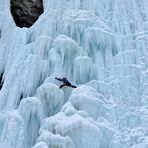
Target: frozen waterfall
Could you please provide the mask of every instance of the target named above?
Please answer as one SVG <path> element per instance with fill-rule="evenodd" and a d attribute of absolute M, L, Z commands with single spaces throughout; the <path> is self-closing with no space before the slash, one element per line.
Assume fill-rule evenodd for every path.
<path fill-rule="evenodd" d="M 0 91 L 0 148 L 100 148 L 148 148 L 148 46 L 148 0 L 43 0 L 44 12 L 30 28 L 20 28 L 16 26 L 10 11 L 10 0 L 0 0 L 0 81 L 3 85 Z M 66 77 L 78 88 L 74 89 L 69 87 L 58 88 L 62 83 L 53 78 L 58 77 Z"/>

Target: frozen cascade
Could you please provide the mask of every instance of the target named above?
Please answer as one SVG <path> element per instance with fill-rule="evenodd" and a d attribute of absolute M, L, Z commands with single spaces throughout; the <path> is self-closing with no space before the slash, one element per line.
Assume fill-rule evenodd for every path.
<path fill-rule="evenodd" d="M 37 97 L 40 98 L 41 101 L 43 105 L 44 114 L 46 117 L 49 116 L 53 115 L 60 111 L 63 104 L 64 99 L 64 95 L 63 91 L 59 90 L 59 88 L 55 85 L 53 83 L 49 84 L 51 83 L 46 83 L 44 84 L 40 87 L 37 89 Z"/>
<path fill-rule="evenodd" d="M 10 0 L 0 0 L 0 81 L 3 85 L 0 91 L 0 148 L 84 148 L 147 148 L 148 144 L 148 78 L 148 0 L 143 0 L 70 0 L 43 0 L 44 12 L 30 28 L 17 28 L 10 12 Z M 75 85 L 79 87 L 75 89 L 67 87 L 59 88 L 62 83 L 54 79 L 56 77 L 63 77 L 65 76 Z"/>
<path fill-rule="evenodd" d="M 74 79 L 76 83 L 82 84 L 87 82 L 93 79 L 96 79 L 97 73 L 95 68 L 96 68 L 95 64 L 93 64 L 92 60 L 90 60 L 92 59 L 86 56 L 81 56 L 83 57 L 79 57 L 75 58 L 74 67 Z"/>
<path fill-rule="evenodd" d="M 24 132 L 22 136 L 24 138 L 23 141 L 24 144 L 22 145 L 27 148 L 27 147 L 31 147 L 35 142 L 37 137 L 38 137 L 38 132 L 41 122 L 43 119 L 43 107 L 41 102 L 38 98 L 34 97 L 30 98 L 29 97 L 27 98 L 22 100 L 21 102 L 18 110 L 24 121 L 24 127 L 23 125 L 24 131 Z M 26 108 L 28 109 L 26 113 Z M 31 136 L 26 136 L 29 134 Z"/>

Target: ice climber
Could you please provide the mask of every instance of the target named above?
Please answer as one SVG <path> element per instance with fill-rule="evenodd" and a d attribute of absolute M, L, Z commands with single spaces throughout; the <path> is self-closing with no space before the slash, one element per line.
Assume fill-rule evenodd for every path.
<path fill-rule="evenodd" d="M 64 83 L 64 85 L 63 83 L 60 87 L 60 89 L 65 86 L 68 86 L 73 88 L 77 88 L 77 87 L 73 85 L 68 81 L 66 77 L 60 78 L 55 77 L 55 79 L 56 79 Z"/>

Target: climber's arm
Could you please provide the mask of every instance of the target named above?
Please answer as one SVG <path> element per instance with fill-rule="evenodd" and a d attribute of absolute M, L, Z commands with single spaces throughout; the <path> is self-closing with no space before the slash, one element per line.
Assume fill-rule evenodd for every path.
<path fill-rule="evenodd" d="M 62 81 L 62 79 L 60 78 L 55 77 L 55 79 L 60 80 L 58 81 Z"/>

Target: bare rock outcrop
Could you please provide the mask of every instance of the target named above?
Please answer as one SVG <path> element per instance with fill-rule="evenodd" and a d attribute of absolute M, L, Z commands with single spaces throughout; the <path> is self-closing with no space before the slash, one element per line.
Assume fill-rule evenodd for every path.
<path fill-rule="evenodd" d="M 17 26 L 22 27 L 29 27 L 33 25 L 41 14 L 42 14 L 44 10 L 43 7 L 43 1 L 41 0 L 11 0 L 11 12 L 14 20 Z"/>

